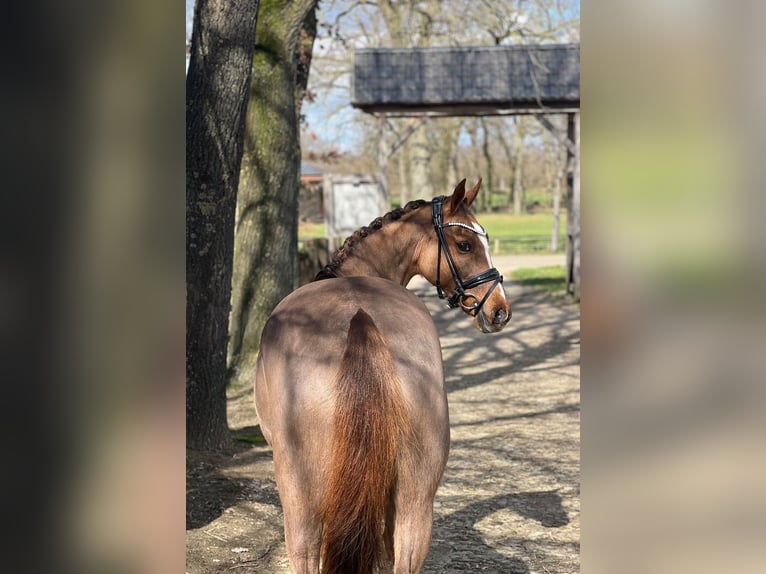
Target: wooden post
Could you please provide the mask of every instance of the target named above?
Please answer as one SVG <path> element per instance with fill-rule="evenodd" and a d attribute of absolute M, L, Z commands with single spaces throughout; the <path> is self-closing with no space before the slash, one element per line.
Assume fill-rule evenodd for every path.
<path fill-rule="evenodd" d="M 579 302 L 580 296 L 580 148 L 580 113 L 568 113 L 568 120 L 567 135 L 568 139 L 573 145 L 567 147 L 567 191 L 566 195 L 567 215 L 567 291 Z"/>

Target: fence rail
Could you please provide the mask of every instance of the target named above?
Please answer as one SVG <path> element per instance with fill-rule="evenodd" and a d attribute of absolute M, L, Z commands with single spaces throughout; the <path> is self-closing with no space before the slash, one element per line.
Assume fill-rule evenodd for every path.
<path fill-rule="evenodd" d="M 538 235 L 534 236 L 524 236 L 526 237 L 510 236 L 492 237 L 492 254 L 497 255 L 503 253 L 511 253 L 550 250 L 551 239 L 550 235 Z M 565 237 L 559 237 L 557 244 L 557 251 L 563 251 L 565 247 Z"/>

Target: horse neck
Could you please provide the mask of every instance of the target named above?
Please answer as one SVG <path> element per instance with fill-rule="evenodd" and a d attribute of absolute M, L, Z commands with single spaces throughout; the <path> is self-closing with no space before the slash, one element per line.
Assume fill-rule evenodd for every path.
<path fill-rule="evenodd" d="M 422 215 L 426 211 L 422 208 L 404 215 L 400 220 L 388 223 L 362 240 L 351 250 L 337 270 L 337 276 L 372 276 L 385 278 L 405 286 L 413 276 L 419 273 L 418 260 L 419 245 L 425 234 L 432 231 L 430 217 Z"/>

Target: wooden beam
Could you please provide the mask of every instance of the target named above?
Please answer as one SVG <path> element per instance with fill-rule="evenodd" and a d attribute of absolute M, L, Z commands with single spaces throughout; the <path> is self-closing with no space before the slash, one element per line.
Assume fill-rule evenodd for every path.
<path fill-rule="evenodd" d="M 352 103 L 352 107 L 377 116 L 396 117 L 455 117 L 490 116 L 554 114 L 573 113 L 579 112 L 579 102 L 564 102 L 559 106 L 540 106 L 533 104 L 515 104 L 511 102 L 497 102 L 477 104 L 438 104 L 398 105 L 384 104 L 376 105 Z"/>

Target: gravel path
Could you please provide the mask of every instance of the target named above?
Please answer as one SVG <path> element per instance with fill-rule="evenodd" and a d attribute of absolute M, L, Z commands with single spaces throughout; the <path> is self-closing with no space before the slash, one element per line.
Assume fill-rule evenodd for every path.
<path fill-rule="evenodd" d="M 487 336 L 475 330 L 469 319 L 456 310 L 446 310 L 429 285 L 415 282 L 409 286 L 421 295 L 431 311 L 441 337 L 450 407 L 451 451 L 445 475 L 436 497 L 433 541 L 424 572 L 444 574 L 475 572 L 512 573 L 579 573 L 579 307 L 552 296 L 506 284 L 514 315 L 504 332 Z M 270 448 L 263 444 L 245 445 L 232 455 L 188 454 L 187 571 L 193 574 L 220 572 L 288 572 L 282 533 L 281 512 L 274 482 Z M 255 425 L 250 388 L 230 395 L 230 425 L 246 434 Z M 495 264 L 507 277 L 513 268 L 563 264 L 563 256 L 495 257 Z"/>

